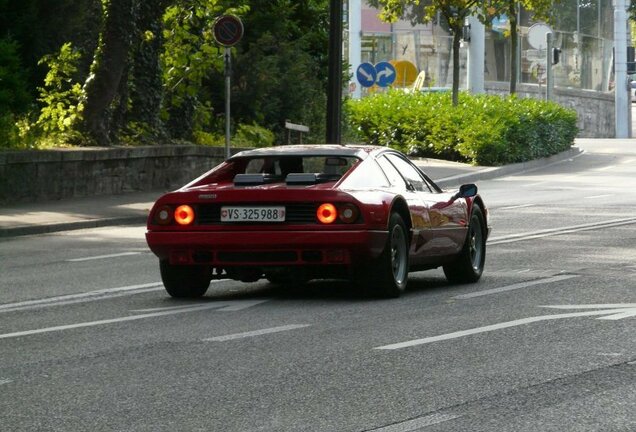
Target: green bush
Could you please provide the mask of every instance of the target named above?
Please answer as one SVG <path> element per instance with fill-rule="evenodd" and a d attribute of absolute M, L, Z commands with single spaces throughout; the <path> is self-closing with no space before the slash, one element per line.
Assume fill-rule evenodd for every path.
<path fill-rule="evenodd" d="M 471 95 L 467 93 L 460 94 L 459 105 L 453 108 L 450 93 L 406 93 L 398 91 L 392 91 L 355 101 L 350 101 L 347 110 L 351 126 L 370 144 L 388 146 L 413 155 L 459 161 L 482 165 L 499 165 L 526 161 L 552 155 L 570 148 L 578 131 L 576 124 L 576 113 L 555 103 L 532 99 L 520 99 L 514 96 L 504 98 L 490 95 Z"/>
<path fill-rule="evenodd" d="M 235 135 L 232 143 L 239 147 L 268 147 L 273 145 L 275 140 L 275 136 L 273 132 L 254 123 L 253 125 L 243 124 L 239 124 Z"/>

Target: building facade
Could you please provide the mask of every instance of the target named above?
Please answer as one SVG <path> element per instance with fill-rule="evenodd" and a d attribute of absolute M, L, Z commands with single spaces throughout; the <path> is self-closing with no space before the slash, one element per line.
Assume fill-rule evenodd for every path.
<path fill-rule="evenodd" d="M 554 100 L 578 111 L 581 136 L 592 137 L 614 137 L 614 8 L 611 0 L 563 0 L 554 11 L 553 33 L 554 46 L 561 50 L 560 62 L 553 66 Z M 414 65 L 417 71 L 425 73 L 426 85 L 433 87 L 450 87 L 452 83 L 452 67 L 451 36 L 441 25 L 433 24 L 412 26 L 409 22 L 385 23 L 378 18 L 378 11 L 363 1 L 350 0 L 348 13 L 351 36 L 359 35 L 360 54 L 357 60 L 354 55 L 348 58 L 374 64 L 381 61 L 406 61 Z M 499 17 L 486 29 L 484 45 L 484 79 L 486 92 L 505 94 L 510 77 L 510 48 L 509 23 L 506 17 Z M 546 81 L 546 49 L 536 49 L 528 38 L 529 30 L 535 22 L 531 13 L 521 11 L 519 19 L 519 35 L 518 92 L 521 97 L 544 97 Z M 461 88 L 467 89 L 467 54 L 469 42 L 463 42 L 460 50 Z M 361 89 L 355 81 L 355 71 L 350 87 L 353 97 L 363 96 L 378 89 Z M 395 82 L 396 87 L 411 86 L 411 82 L 404 80 Z M 359 3 L 359 24 L 354 18 Z M 355 61 L 350 60 L 351 66 L 355 68 Z"/>

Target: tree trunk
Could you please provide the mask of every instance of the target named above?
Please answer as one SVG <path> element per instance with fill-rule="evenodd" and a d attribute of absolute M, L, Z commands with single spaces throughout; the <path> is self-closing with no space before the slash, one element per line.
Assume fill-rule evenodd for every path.
<path fill-rule="evenodd" d="M 454 28 L 453 31 L 453 41 L 452 45 L 453 55 L 453 68 L 452 91 L 452 105 L 457 107 L 458 103 L 458 99 L 460 76 L 460 45 L 462 34 L 461 27 L 460 29 Z"/>
<path fill-rule="evenodd" d="M 510 63 L 510 94 L 516 94 L 518 68 L 518 33 L 517 10 L 515 2 L 511 2 L 509 11 L 510 29 L 511 44 Z"/>
<path fill-rule="evenodd" d="M 142 127 L 147 129 L 147 133 L 153 138 L 158 138 L 164 135 L 163 128 L 160 118 L 160 113 L 163 96 L 160 57 L 163 45 L 163 32 L 162 17 L 169 2 L 165 0 L 143 0 L 139 5 L 136 29 L 136 36 L 132 78 L 134 82 L 131 89 L 131 105 L 127 120 L 137 123 Z M 151 32 L 150 37 L 147 37 L 146 32 Z"/>
<path fill-rule="evenodd" d="M 106 146 L 111 145 L 110 134 L 111 105 L 116 96 L 127 65 L 134 28 L 134 0 L 110 0 L 106 7 L 106 15 L 103 29 L 101 35 L 101 42 L 94 57 L 91 72 L 84 86 L 86 95 L 83 113 L 83 128 L 95 145 Z"/>

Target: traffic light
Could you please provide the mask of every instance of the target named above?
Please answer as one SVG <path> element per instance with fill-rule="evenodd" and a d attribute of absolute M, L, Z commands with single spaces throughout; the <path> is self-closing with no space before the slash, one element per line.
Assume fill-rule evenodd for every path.
<path fill-rule="evenodd" d="M 554 65 L 558 64 L 560 60 L 560 56 L 562 51 L 560 48 L 552 48 L 552 65 Z"/>

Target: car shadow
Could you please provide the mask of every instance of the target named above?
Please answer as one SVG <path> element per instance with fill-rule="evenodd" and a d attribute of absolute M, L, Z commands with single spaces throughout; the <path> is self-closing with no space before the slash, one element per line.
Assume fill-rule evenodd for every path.
<path fill-rule="evenodd" d="M 179 299 L 167 298 L 166 301 L 192 304 L 196 303 L 247 300 L 315 300 L 341 302 L 381 301 L 386 299 L 372 294 L 363 288 L 357 287 L 347 280 L 331 279 L 327 280 L 314 280 L 301 284 L 282 285 L 270 283 L 264 280 L 252 283 L 229 282 L 221 287 L 212 284 L 205 296 L 197 299 Z M 407 290 L 400 298 L 407 298 L 415 294 L 422 294 L 426 295 L 446 292 L 455 287 L 459 288 L 461 285 L 450 284 L 443 275 L 429 274 L 420 272 L 410 275 Z"/>

